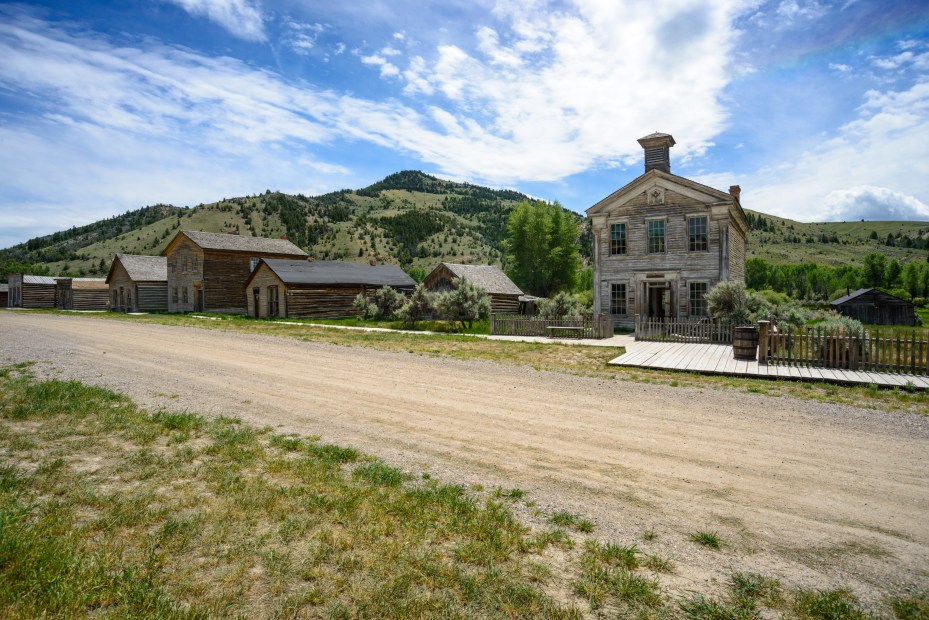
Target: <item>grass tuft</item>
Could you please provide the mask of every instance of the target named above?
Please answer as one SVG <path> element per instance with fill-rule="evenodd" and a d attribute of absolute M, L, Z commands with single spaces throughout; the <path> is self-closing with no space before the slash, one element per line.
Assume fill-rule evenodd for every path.
<path fill-rule="evenodd" d="M 696 531 L 698 532 L 691 533 L 689 537 L 692 542 L 714 549 L 720 549 L 721 545 L 721 540 L 716 532 L 702 531 Z"/>

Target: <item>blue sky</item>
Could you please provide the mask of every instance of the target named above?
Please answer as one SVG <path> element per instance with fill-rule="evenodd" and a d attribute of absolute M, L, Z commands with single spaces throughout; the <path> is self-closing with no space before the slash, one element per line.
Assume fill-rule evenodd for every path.
<path fill-rule="evenodd" d="M 642 173 L 642 156 L 636 139 L 657 130 L 675 135 L 671 171 L 722 189 L 741 184 L 743 206 L 805 221 L 873 219 L 929 219 L 929 3 L 885 0 L 565 0 L 488 0 L 316 2 L 293 0 L 125 0 L 0 3 L 0 247 L 160 201 L 182 206 L 271 190 L 314 195 L 338 189 L 363 187 L 397 170 L 418 169 L 446 178 L 519 190 L 582 211 Z"/>

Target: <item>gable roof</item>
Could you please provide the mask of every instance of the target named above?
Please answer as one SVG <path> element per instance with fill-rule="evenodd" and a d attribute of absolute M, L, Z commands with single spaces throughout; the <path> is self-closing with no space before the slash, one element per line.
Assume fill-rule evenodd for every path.
<path fill-rule="evenodd" d="M 262 259 L 252 276 L 253 279 L 264 263 L 285 285 L 357 285 L 388 286 L 404 288 L 415 288 L 416 282 L 396 265 L 377 265 L 340 261 L 317 261 L 278 259 Z"/>
<path fill-rule="evenodd" d="M 523 291 L 504 274 L 498 267 L 490 265 L 473 265 L 449 263 L 442 262 L 436 269 L 444 267 L 457 277 L 465 279 L 482 288 L 489 294 L 510 295 L 522 295 Z"/>
<path fill-rule="evenodd" d="M 71 285 L 72 289 L 85 290 L 104 290 L 108 289 L 105 278 L 67 278 L 71 280 Z M 62 280 L 67 279 L 62 277 Z"/>
<path fill-rule="evenodd" d="M 169 249 L 176 244 L 181 235 L 185 236 L 202 249 L 218 250 L 259 254 L 275 254 L 308 257 L 306 252 L 288 240 L 219 233 L 213 233 L 198 231 L 179 231 L 161 254 L 167 255 Z"/>
<path fill-rule="evenodd" d="M 875 288 L 862 288 L 864 289 L 859 289 L 847 295 L 830 302 L 831 306 L 838 306 L 869 293 L 873 292 L 884 298 L 888 298 L 903 302 L 904 303 L 912 303 Z"/>
<path fill-rule="evenodd" d="M 706 202 L 738 204 L 734 197 L 727 193 L 680 176 L 658 170 L 652 169 L 612 193 L 585 211 L 588 216 L 596 214 L 604 210 L 624 194 L 638 195 L 641 191 L 636 191 L 639 186 L 645 186 L 650 184 L 649 182 L 661 184 L 666 187 L 676 185 L 701 195 Z M 738 211 L 742 211 L 741 206 Z"/>
<path fill-rule="evenodd" d="M 48 276 L 41 276 L 35 275 L 23 274 L 22 278 L 22 284 L 31 284 L 54 285 L 58 284 L 56 278 Z"/>
<path fill-rule="evenodd" d="M 158 282 L 167 281 L 167 257 L 162 256 L 133 255 L 117 253 L 106 278 L 107 284 L 111 281 L 117 261 L 125 269 L 130 279 L 137 282 Z"/>

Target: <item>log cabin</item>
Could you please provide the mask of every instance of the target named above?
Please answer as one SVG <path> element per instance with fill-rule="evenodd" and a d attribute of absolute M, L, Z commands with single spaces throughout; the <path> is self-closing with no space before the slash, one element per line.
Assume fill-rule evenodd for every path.
<path fill-rule="evenodd" d="M 59 277 L 56 279 L 56 307 L 63 310 L 96 311 L 106 311 L 109 306 L 109 289 L 104 278 L 81 278 Z"/>
<path fill-rule="evenodd" d="M 735 280 L 744 282 L 748 222 L 740 202 L 740 186 L 734 185 L 724 192 L 671 173 L 669 152 L 676 142 L 670 134 L 655 133 L 637 140 L 644 150 L 645 172 L 587 210 L 593 234 L 594 315 L 611 315 L 616 326 L 632 328 L 637 314 L 643 317 L 678 320 L 697 320 L 707 315 L 706 293 L 721 281 Z"/>
<path fill-rule="evenodd" d="M 858 290 L 831 302 L 831 307 L 843 315 L 857 320 L 864 324 L 881 325 L 895 325 L 912 326 L 916 325 L 916 317 L 915 306 L 911 303 L 888 293 L 872 288 Z"/>
<path fill-rule="evenodd" d="M 288 240 L 195 231 L 179 231 L 162 253 L 167 259 L 168 312 L 209 312 L 235 314 L 245 314 L 248 307 L 245 285 L 262 258 L 307 259 L 307 253 Z"/>
<path fill-rule="evenodd" d="M 517 313 L 520 308 L 520 297 L 524 295 L 522 290 L 496 266 L 488 265 L 472 265 L 449 263 L 442 262 L 423 280 L 427 290 L 434 292 L 445 292 L 453 289 L 455 277 L 465 279 L 485 290 L 490 299 L 492 312 L 499 313 Z"/>
<path fill-rule="evenodd" d="M 318 261 L 275 259 L 262 259 L 246 284 L 249 315 L 258 318 L 280 317 L 297 318 L 337 318 L 353 316 L 357 313 L 353 306 L 354 299 L 360 293 L 371 299 L 377 289 L 388 286 L 409 294 L 416 286 L 416 282 L 398 267 L 393 265 L 375 265 L 338 261 Z"/>
<path fill-rule="evenodd" d="M 168 311 L 167 256 L 153 256 L 133 255 L 118 253 L 114 258 L 106 279 L 109 291 L 111 310 L 125 312 L 153 312 Z"/>
<path fill-rule="evenodd" d="M 47 276 L 40 276 L 19 273 L 15 274 L 9 274 L 8 279 L 9 290 L 7 308 L 54 308 L 56 304 L 56 282 L 54 278 Z"/>

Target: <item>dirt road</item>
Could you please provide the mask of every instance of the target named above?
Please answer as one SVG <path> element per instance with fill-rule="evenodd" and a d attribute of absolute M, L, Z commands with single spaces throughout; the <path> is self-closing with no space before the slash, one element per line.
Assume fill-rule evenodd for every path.
<path fill-rule="evenodd" d="M 593 520 L 596 537 L 631 544 L 673 559 L 677 572 L 661 580 L 674 590 L 710 587 L 738 569 L 759 572 L 799 587 L 847 587 L 868 602 L 906 587 L 929 586 L 929 418 L 911 414 L 892 414 L 723 390 L 672 387 L 571 376 L 527 368 L 302 342 L 291 339 L 63 316 L 0 311 L 0 363 L 38 360 L 57 374 L 125 391 L 145 405 L 236 416 L 280 431 L 322 436 L 325 441 L 356 446 L 414 472 L 428 472 L 449 481 L 524 489 L 529 494 L 515 509 L 526 520 L 540 522 L 554 510 L 566 509 Z M 720 551 L 707 550 L 688 540 L 690 532 L 716 530 L 725 545 Z M 642 535 L 651 529 L 658 536 L 646 543 Z"/>

